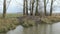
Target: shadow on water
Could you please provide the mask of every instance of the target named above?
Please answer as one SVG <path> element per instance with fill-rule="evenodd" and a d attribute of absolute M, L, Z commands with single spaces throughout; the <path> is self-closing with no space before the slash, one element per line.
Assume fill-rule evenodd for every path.
<path fill-rule="evenodd" d="M 20 25 L 16 27 L 17 28 L 6 33 L 9 34 L 60 34 L 60 21 L 59 23 L 51 24 L 39 24 L 35 26 L 26 28 Z"/>

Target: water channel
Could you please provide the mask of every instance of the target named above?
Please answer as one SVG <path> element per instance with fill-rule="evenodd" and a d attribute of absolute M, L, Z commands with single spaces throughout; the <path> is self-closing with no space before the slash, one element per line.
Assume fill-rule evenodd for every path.
<path fill-rule="evenodd" d="M 52 24 L 39 24 L 35 26 L 26 28 L 20 25 L 16 27 L 16 29 L 8 31 L 7 34 L 60 34 L 60 22 Z"/>

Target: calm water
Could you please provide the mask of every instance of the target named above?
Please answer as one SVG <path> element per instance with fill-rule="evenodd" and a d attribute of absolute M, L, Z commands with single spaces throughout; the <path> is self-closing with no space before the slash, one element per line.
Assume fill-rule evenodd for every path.
<path fill-rule="evenodd" d="M 24 28 L 24 27 L 20 25 L 15 28 L 17 29 L 11 30 L 8 32 L 6 33 L 9 34 L 60 34 L 60 22 L 53 24 L 39 24 L 36 26 L 31 27 L 27 28 Z"/>

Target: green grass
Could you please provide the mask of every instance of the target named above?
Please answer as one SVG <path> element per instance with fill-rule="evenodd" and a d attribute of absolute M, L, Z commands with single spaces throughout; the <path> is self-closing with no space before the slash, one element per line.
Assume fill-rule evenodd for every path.
<path fill-rule="evenodd" d="M 22 16 L 22 14 L 6 14 L 6 17 L 18 17 Z"/>
<path fill-rule="evenodd" d="M 17 17 L 19 17 L 23 15 L 21 14 L 17 14 L 13 13 L 15 14 L 6 14 L 6 18 Z M 0 14 L 0 18 L 3 17 L 3 14 Z"/>

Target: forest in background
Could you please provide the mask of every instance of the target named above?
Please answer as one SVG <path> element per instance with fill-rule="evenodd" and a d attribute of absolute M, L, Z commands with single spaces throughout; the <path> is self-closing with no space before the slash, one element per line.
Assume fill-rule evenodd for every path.
<path fill-rule="evenodd" d="M 44 15 L 44 16 L 51 16 L 54 9 L 54 6 L 53 5 L 54 5 L 54 3 L 56 0 L 23 0 L 23 15 L 29 15 L 32 16 L 32 15 L 35 15 L 35 16 L 43 16 Z M 4 2 L 3 2 L 3 19 L 6 16 L 7 8 L 6 7 L 7 7 L 7 3 L 6 2 L 7 2 L 7 0 L 4 0 Z M 49 7 L 50 7 L 49 10 L 47 8 L 48 3 L 50 5 Z M 9 4 L 12 1 L 10 0 Z M 8 5 L 8 6 L 10 6 Z M 50 3 L 50 4 L 49 3 Z"/>

